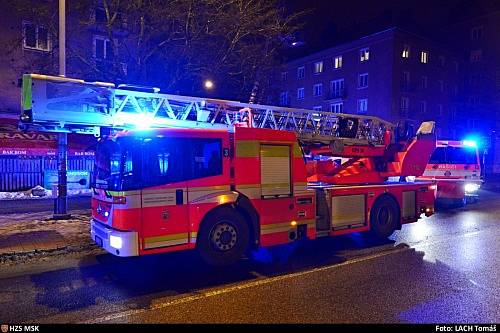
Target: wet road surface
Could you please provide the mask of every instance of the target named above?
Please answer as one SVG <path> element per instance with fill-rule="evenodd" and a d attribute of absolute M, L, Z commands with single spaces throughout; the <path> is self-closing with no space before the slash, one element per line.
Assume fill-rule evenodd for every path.
<path fill-rule="evenodd" d="M 41 263 L 3 269 L 0 273 L 0 321 L 15 322 L 129 322 L 134 323 L 181 322 L 307 323 L 311 322 L 332 323 L 395 322 L 410 323 L 433 322 L 500 322 L 500 245 L 500 194 L 483 191 L 480 202 L 461 208 L 442 210 L 430 218 L 405 226 L 393 236 L 391 241 L 375 243 L 361 234 L 296 243 L 292 245 L 257 251 L 253 260 L 243 260 L 231 268 L 216 269 L 203 266 L 193 252 L 187 252 L 127 259 L 104 255 L 79 257 L 75 255 Z"/>

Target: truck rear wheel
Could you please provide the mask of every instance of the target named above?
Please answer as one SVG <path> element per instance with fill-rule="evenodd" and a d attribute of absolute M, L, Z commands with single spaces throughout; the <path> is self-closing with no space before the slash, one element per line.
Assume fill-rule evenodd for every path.
<path fill-rule="evenodd" d="M 391 197 L 387 195 L 383 195 L 377 199 L 375 203 L 372 207 L 370 211 L 370 225 L 371 233 L 375 235 L 378 238 L 385 239 L 391 235 L 396 229 L 398 224 L 400 214 L 398 205 L 396 201 Z"/>
<path fill-rule="evenodd" d="M 201 225 L 197 240 L 197 248 L 202 259 L 208 264 L 214 266 L 224 266 L 233 264 L 241 258 L 246 251 L 249 241 L 249 228 L 243 217 L 238 212 L 231 208 L 227 207 L 223 207 L 216 210 L 208 215 Z"/>

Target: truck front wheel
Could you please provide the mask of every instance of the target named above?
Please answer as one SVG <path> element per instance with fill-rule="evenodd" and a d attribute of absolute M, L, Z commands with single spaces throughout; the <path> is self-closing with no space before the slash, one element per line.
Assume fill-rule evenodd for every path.
<path fill-rule="evenodd" d="M 371 233 L 375 235 L 378 238 L 385 239 L 391 235 L 396 229 L 398 224 L 400 214 L 398 205 L 396 201 L 391 197 L 387 195 L 383 195 L 377 199 L 375 203 L 372 207 L 370 211 L 370 225 Z"/>
<path fill-rule="evenodd" d="M 202 259 L 208 264 L 214 266 L 224 266 L 233 264 L 241 258 L 246 251 L 249 241 L 249 228 L 243 217 L 236 211 L 229 207 L 224 207 L 216 210 L 208 215 L 201 225 L 197 239 L 197 248 Z"/>

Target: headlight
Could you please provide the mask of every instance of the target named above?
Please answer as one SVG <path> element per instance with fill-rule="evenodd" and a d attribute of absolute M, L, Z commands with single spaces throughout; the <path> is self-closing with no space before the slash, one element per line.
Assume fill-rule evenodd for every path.
<path fill-rule="evenodd" d="M 466 193 L 476 192 L 479 188 L 480 186 L 478 184 L 472 183 L 466 183 L 464 187 Z"/>
<path fill-rule="evenodd" d="M 117 236 L 110 235 L 110 246 L 117 249 L 121 249 L 122 247 L 122 241 L 121 237 L 117 237 Z"/>

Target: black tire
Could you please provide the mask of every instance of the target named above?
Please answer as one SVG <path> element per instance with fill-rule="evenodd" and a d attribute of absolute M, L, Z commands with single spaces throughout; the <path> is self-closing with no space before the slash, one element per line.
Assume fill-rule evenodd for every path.
<path fill-rule="evenodd" d="M 391 197 L 387 195 L 383 195 L 378 198 L 372 207 L 370 211 L 370 230 L 373 235 L 380 239 L 385 239 L 389 237 L 396 229 L 398 225 L 400 217 L 400 213 L 399 206 L 395 200 Z"/>
<path fill-rule="evenodd" d="M 238 261 L 243 255 L 247 249 L 249 242 L 249 228 L 244 218 L 235 210 L 229 207 L 224 207 L 216 210 L 208 215 L 203 221 L 198 234 L 197 241 L 197 249 L 202 259 L 208 264 L 212 266 L 225 266 L 230 265 Z"/>

